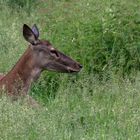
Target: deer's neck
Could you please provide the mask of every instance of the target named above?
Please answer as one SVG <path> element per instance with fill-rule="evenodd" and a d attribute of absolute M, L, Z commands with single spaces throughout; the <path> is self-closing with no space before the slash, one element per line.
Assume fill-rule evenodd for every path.
<path fill-rule="evenodd" d="M 6 82 L 5 81 L 7 87 L 10 92 L 15 92 L 14 90 L 16 89 L 17 91 L 16 92 L 20 90 L 21 90 L 25 93 L 23 94 L 27 94 L 28 90 L 29 90 L 30 86 L 33 81 L 38 79 L 40 75 L 41 71 L 41 69 L 35 64 L 34 57 L 35 57 L 32 52 L 31 48 L 29 47 L 19 60 L 10 72 L 6 75 L 4 79 Z"/>

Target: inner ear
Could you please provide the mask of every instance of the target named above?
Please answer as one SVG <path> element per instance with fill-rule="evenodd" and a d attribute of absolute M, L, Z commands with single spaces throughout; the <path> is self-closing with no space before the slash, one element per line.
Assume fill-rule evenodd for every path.
<path fill-rule="evenodd" d="M 39 36 L 39 31 L 35 23 L 32 28 L 32 30 L 34 34 L 36 37 L 37 39 Z"/>

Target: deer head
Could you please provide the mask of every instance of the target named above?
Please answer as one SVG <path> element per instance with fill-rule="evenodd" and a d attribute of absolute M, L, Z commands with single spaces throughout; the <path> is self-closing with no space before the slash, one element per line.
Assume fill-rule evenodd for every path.
<path fill-rule="evenodd" d="M 39 37 L 39 31 L 36 25 L 33 26 L 32 29 L 25 24 L 24 23 L 23 30 L 23 35 L 26 41 L 28 41 L 30 43 L 29 47 L 31 47 L 33 55 L 34 55 L 34 61 L 36 61 L 36 65 L 42 70 L 48 70 L 60 72 L 66 73 L 79 72 L 81 70 L 82 66 L 81 64 L 75 61 L 71 58 L 67 56 L 53 47 L 51 43 L 47 40 L 40 40 Z"/>

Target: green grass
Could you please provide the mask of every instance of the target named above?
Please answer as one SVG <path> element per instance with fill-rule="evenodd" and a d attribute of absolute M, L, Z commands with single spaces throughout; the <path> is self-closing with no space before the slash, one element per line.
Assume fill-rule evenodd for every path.
<path fill-rule="evenodd" d="M 140 96 L 139 92 L 140 88 L 139 79 L 137 79 L 137 84 L 132 84 L 128 81 L 121 82 L 121 84 L 113 79 L 112 81 L 99 83 L 97 79 L 96 79 L 91 75 L 92 78 L 87 78 L 87 75 L 83 80 L 79 80 L 74 83 L 76 84 L 70 82 L 66 84 L 66 83 L 57 90 L 57 94 L 53 100 L 47 102 L 46 105 L 38 109 L 33 109 L 29 107 L 26 103 L 20 102 L 21 101 L 12 103 L 7 99 L 1 97 L 0 106 L 1 113 L 0 120 L 0 125 L 1 139 L 36 139 L 47 140 L 45 139 L 54 140 L 78 140 L 87 139 L 85 140 L 97 139 L 101 140 L 102 139 L 108 140 L 117 139 L 123 140 L 132 139 L 132 140 L 140 138 L 139 128 L 140 122 Z"/>
<path fill-rule="evenodd" d="M 138 0 L 116 0 L 112 1 L 108 0 L 101 1 L 91 0 L 45 0 L 33 2 L 32 0 L 28 1 L 14 0 L 15 4 L 10 0 L 2 1 L 0 3 L 0 73 L 7 73 L 23 53 L 28 44 L 22 37 L 22 25 L 25 23 L 30 25 L 37 24 L 40 30 L 41 34 L 40 38 L 48 39 L 57 48 L 78 61 L 84 66 L 83 70 L 77 75 L 55 73 L 47 71 L 43 73 L 38 81 L 32 85 L 30 95 L 38 101 L 41 106 L 39 109 L 32 108 L 27 105 L 26 100 L 20 100 L 16 102 L 11 102 L 9 98 L 5 97 L 0 97 L 0 139 L 17 140 L 27 139 L 32 140 L 110 140 L 114 139 L 123 140 L 136 140 L 140 139 L 140 92 L 140 74 L 139 76 L 140 62 L 139 56 L 140 52 L 140 20 L 140 8 Z"/>

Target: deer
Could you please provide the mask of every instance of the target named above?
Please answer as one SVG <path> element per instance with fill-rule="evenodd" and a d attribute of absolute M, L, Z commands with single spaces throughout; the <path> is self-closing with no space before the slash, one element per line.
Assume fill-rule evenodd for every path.
<path fill-rule="evenodd" d="M 31 29 L 28 25 L 24 24 L 23 27 L 23 36 L 25 40 L 29 43 L 28 47 L 20 58 L 10 71 L 5 75 L 0 74 L 0 89 L 5 90 L 7 95 L 10 96 L 14 97 L 14 99 L 16 99 L 21 96 L 25 96 L 28 95 L 30 87 L 31 87 L 32 83 L 38 79 L 44 70 L 53 71 L 64 73 L 73 73 L 78 72 L 82 69 L 82 65 L 68 56 L 61 52 L 55 48 L 53 46 L 48 40 L 43 40 L 39 39 L 39 32 L 38 28 L 35 23 Z"/>

